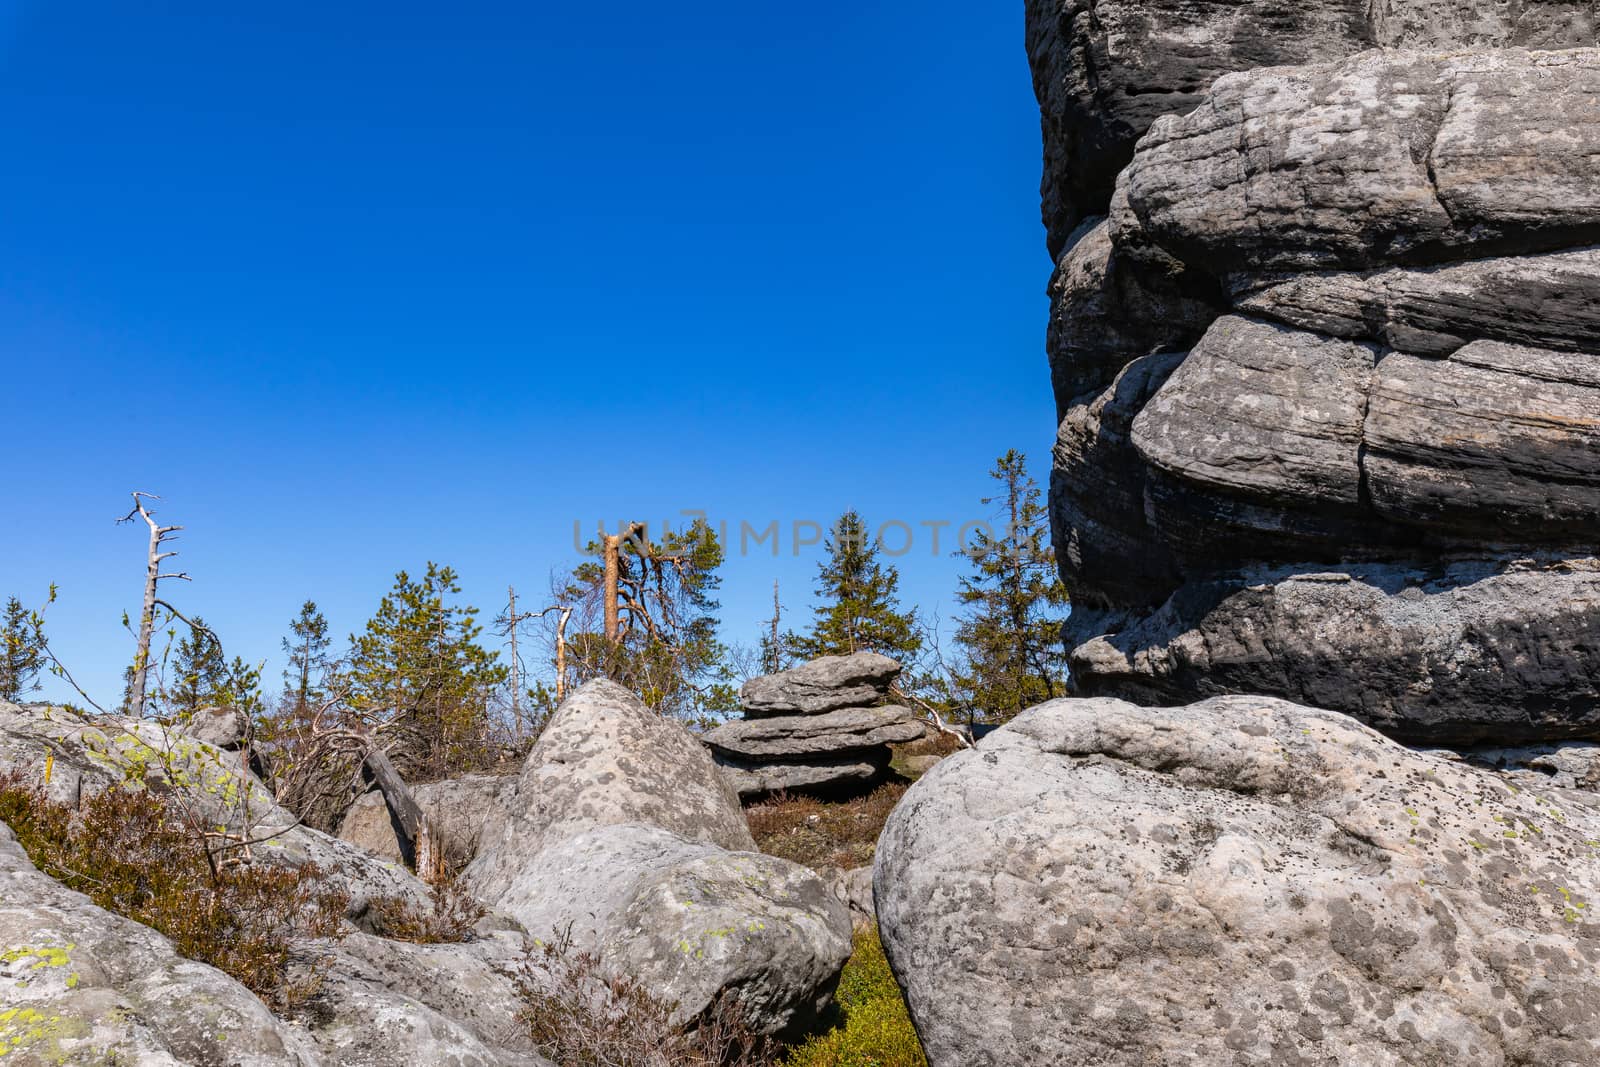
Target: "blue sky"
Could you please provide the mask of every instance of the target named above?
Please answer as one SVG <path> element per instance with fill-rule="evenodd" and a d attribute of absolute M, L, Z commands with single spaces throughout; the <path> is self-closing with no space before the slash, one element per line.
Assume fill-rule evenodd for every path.
<path fill-rule="evenodd" d="M 950 0 L 821 2 L 802 9 L 762 4 L 131 4 L 0 1 L 0 341 L 9 411 L 9 516 L 0 526 L 1 591 L 37 603 L 52 580 L 62 591 L 48 618 L 57 649 L 95 695 L 114 699 L 132 645 L 119 620 L 139 602 L 144 532 L 112 525 L 135 487 L 164 495 L 163 518 L 187 526 L 179 563 L 195 580 L 168 593 L 213 624 L 230 650 L 279 670 L 278 640 L 302 599 L 317 598 L 340 635 L 359 628 L 398 570 L 441 560 L 460 571 L 468 598 L 493 614 L 510 582 L 537 600 L 552 571 L 574 563 L 573 524 L 707 512 L 735 535 L 723 590 L 725 636 L 751 641 L 778 579 L 794 617 L 805 611 L 820 549 L 792 550 L 790 525 L 857 507 L 872 521 L 903 520 L 918 533 L 901 566 L 906 601 L 949 615 L 958 561 L 933 553 L 925 523 L 983 518 L 988 466 L 1008 446 L 1026 450 L 1043 481 L 1054 420 L 1042 344 L 1048 264 L 1037 216 L 1038 134 L 1017 5 Z M 739 524 L 783 526 L 780 552 L 738 553 Z"/>

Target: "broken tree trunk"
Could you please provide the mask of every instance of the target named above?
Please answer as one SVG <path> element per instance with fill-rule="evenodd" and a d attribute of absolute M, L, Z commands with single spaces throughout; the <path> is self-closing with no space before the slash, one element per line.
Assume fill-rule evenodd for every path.
<path fill-rule="evenodd" d="M 399 839 L 402 854 L 421 878 L 430 883 L 437 882 L 443 874 L 442 851 L 437 848 L 435 838 L 425 814 L 385 752 L 374 746 L 365 758 L 364 765 L 377 784 L 383 795 Z"/>

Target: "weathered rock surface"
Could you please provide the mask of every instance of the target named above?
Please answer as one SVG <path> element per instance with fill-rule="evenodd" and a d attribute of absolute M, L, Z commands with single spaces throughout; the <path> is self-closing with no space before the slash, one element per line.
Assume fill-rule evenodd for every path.
<path fill-rule="evenodd" d="M 724 754 L 713 755 L 726 780 L 742 799 L 751 799 L 777 792 L 821 792 L 864 789 L 883 778 L 891 761 L 891 751 L 885 746 L 880 749 L 833 757 L 818 757 L 766 763 L 744 760 Z"/>
<path fill-rule="evenodd" d="M 608 971 L 637 979 L 657 998 L 676 1005 L 681 1020 L 693 1018 L 724 993 L 740 1000 L 748 1023 L 766 1033 L 786 1033 L 809 1024 L 827 1002 L 849 951 L 849 915 L 816 875 L 792 863 L 757 853 L 735 795 L 706 748 L 683 727 L 656 714 L 625 689 L 606 680 L 585 684 L 559 708 L 531 752 L 516 785 L 499 793 L 497 813 L 483 832 L 479 854 L 463 875 L 480 896 L 544 939 L 572 934 L 576 949 L 594 951 Z"/>
<path fill-rule="evenodd" d="M 1347 711 L 1398 735 L 1458 746 L 1500 740 L 1600 736 L 1589 574 L 1600 510 L 1600 111 L 1600 25 L 1593 3 L 1527 6 L 1394 0 L 1375 5 L 1196 4 L 1183 0 L 1037 0 L 1028 5 L 1029 44 L 1045 137 L 1044 210 L 1055 269 L 1047 343 L 1059 415 L 1050 498 L 1056 553 L 1075 608 L 1066 630 L 1080 692 L 1173 702 L 1224 691 L 1264 691 Z M 1371 571 L 1336 592 L 1318 576 L 1375 566 L 1413 577 L 1370 584 Z"/>
<path fill-rule="evenodd" d="M 1271 699 L 1234 696 L 1185 707 L 1145 709 L 1115 700 L 1060 700 L 1034 708 L 972 750 L 948 759 L 910 790 L 883 830 L 875 866 L 875 896 L 883 940 L 933 1067 L 1012 1067 L 1023 1064 L 1173 1065 L 1226 1063 L 1424 1065 L 1451 1063 L 1577 1065 L 1600 1061 L 1600 926 L 1592 915 L 1600 890 L 1600 816 L 1557 791 L 1520 788 L 1486 771 L 1406 750 L 1347 717 Z"/>
<path fill-rule="evenodd" d="M 1303 65 L 1344 58 L 1374 47 L 1420 49 L 1521 47 L 1551 49 L 1592 46 L 1600 37 L 1593 0 L 1519 5 L 1402 0 L 1363 4 L 1342 0 L 1321 4 L 1289 4 L 1276 0 L 1238 0 L 1223 5 L 1193 0 L 1028 0 L 1026 42 L 1041 114 L 1044 146 L 1043 213 L 1054 259 L 1081 218 L 1102 212 L 1117 174 L 1132 158 L 1135 142 L 1163 114 L 1184 114 L 1198 106 L 1218 76 L 1252 68 Z"/>
<path fill-rule="evenodd" d="M 1194 112 L 1159 119 L 1139 145 L 1128 174 L 1128 205 L 1147 238 L 1184 263 L 1206 263 L 1213 273 L 1373 267 L 1495 255 L 1506 251 L 1551 251 L 1593 243 L 1599 235 L 1600 115 L 1593 114 L 1592 96 L 1600 87 L 1600 51 L 1579 49 L 1564 52 L 1368 53 L 1343 62 L 1255 71 L 1222 77 Z"/>
<path fill-rule="evenodd" d="M 1072 475 L 1052 478 L 1050 489 L 1052 538 L 1061 572 L 1073 591 L 1074 615 L 1089 606 L 1158 604 L 1182 581 L 1175 556 L 1150 525 L 1145 508 L 1147 466 L 1130 439 L 1132 420 L 1183 360 L 1184 353 L 1165 353 L 1134 359 L 1120 372 L 1110 387 L 1088 403 L 1073 406 L 1061 420 L 1053 454 L 1054 469 Z"/>
<path fill-rule="evenodd" d="M 874 653 L 856 653 L 851 655 L 820 657 L 792 669 L 751 679 L 740 690 L 740 705 L 750 716 L 769 715 L 820 714 L 839 709 L 881 704 L 901 669 L 900 664 L 889 657 Z"/>
<path fill-rule="evenodd" d="M 201 709 L 187 722 L 182 724 L 183 732 L 195 739 L 220 749 L 235 749 L 242 743 L 249 731 L 249 722 L 246 716 L 235 707 L 214 706 Z"/>
<path fill-rule="evenodd" d="M 1600 562 L 1593 560 L 1549 564 L 1464 561 L 1418 570 L 1378 563 L 1314 572 L 1291 567 L 1190 584 L 1158 610 L 1110 635 L 1083 637 L 1070 663 L 1081 692 L 1127 694 L 1142 701 L 1165 702 L 1225 692 L 1283 693 L 1300 702 L 1349 713 L 1401 739 L 1426 744 L 1465 745 L 1593 736 L 1600 732 Z"/>
<path fill-rule="evenodd" d="M 1242 311 L 1333 336 L 1376 341 L 1400 351 L 1443 358 L 1473 340 L 1492 340 L 1565 351 L 1600 352 L 1600 249 L 1586 248 L 1575 251 L 1470 260 L 1422 269 L 1396 267 L 1361 273 L 1313 272 L 1267 282 L 1236 297 L 1236 306 Z"/>
<path fill-rule="evenodd" d="M 19 706 L 0 701 L 0 770 L 13 769 L 42 784 L 50 765 L 46 794 L 58 803 L 77 804 L 78 798 L 132 781 L 180 790 L 189 805 L 207 821 L 262 842 L 252 852 L 258 861 L 298 867 L 314 862 L 331 884 L 350 894 L 349 917 L 363 923 L 375 897 L 399 897 L 426 906 L 431 898 L 425 885 L 400 864 L 386 862 L 330 836 L 301 825 L 255 777 L 242 769 L 240 753 L 221 751 L 174 728 L 150 722 L 112 717 L 91 720 L 64 709 L 38 705 Z"/>
<path fill-rule="evenodd" d="M 168 940 L 149 928 L 96 907 L 89 899 L 36 870 L 8 827 L 0 823 L 0 1049 L 9 1064 L 110 1063 L 247 1067 L 309 1067 L 322 1062 L 313 1043 L 302 1032 L 278 1019 L 246 988 L 213 967 L 179 957 Z"/>
<path fill-rule="evenodd" d="M 521 932 L 501 931 L 464 943 L 414 944 L 353 932 L 337 943 L 314 945 L 299 962 L 300 976 L 312 977 L 307 965 L 315 959 L 318 990 L 308 1012 L 308 1032 L 326 1064 L 379 1066 L 439 1063 L 471 1067 L 551 1067 L 548 1061 L 531 1050 L 526 1028 L 517 1017 L 523 1003 L 516 988 L 516 974 L 529 961 Z"/>
<path fill-rule="evenodd" d="M 737 758 L 760 760 L 772 760 L 834 755 L 869 750 L 886 744 L 910 741 L 922 737 L 923 729 L 909 708 L 891 705 L 877 708 L 850 708 L 814 715 L 765 717 L 727 722 L 705 734 L 702 739 L 714 749 Z"/>
<path fill-rule="evenodd" d="M 570 936 L 573 949 L 596 952 L 612 970 L 627 975 L 676 1004 L 675 1019 L 681 1023 L 699 1017 L 722 993 L 734 990 L 751 1025 L 768 1033 L 797 1033 L 814 1024 L 827 1005 L 850 950 L 850 915 L 820 876 L 796 864 L 754 852 L 731 852 L 653 827 L 611 824 L 578 834 L 546 849 L 498 902 L 536 937 L 553 941 Z"/>
<path fill-rule="evenodd" d="M 559 708 L 530 753 L 516 782 L 500 792 L 498 806 L 481 833 L 478 857 L 464 873 L 486 902 L 504 893 L 532 859 L 549 846 L 583 831 L 609 825 L 635 824 L 667 829 L 690 841 L 712 844 L 734 851 L 756 850 L 736 798 L 704 747 L 681 726 L 646 708 L 633 693 L 614 683 L 600 679 L 583 685 Z"/>
<path fill-rule="evenodd" d="M 441 837 L 452 865 L 458 869 L 476 857 L 481 834 L 495 811 L 500 792 L 514 781 L 508 775 L 472 774 L 457 778 L 411 786 L 411 793 Z M 403 862 L 399 835 L 382 793 L 375 790 L 360 796 L 347 813 L 339 828 L 338 837 L 390 862 Z"/>

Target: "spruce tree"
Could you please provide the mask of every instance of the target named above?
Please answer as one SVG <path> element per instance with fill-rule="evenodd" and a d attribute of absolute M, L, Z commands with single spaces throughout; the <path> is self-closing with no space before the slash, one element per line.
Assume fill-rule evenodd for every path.
<path fill-rule="evenodd" d="M 878 561 L 879 544 L 869 537 L 867 525 L 856 511 L 850 509 L 841 516 L 824 545 L 829 557 L 819 565 L 815 618 L 809 635 L 789 634 L 786 648 L 801 658 L 875 651 L 905 661 L 914 658 L 922 647 L 922 637 L 915 611 L 902 611 L 897 600 L 899 573 L 893 565 Z"/>
<path fill-rule="evenodd" d="M 191 716 L 201 709 L 228 702 L 230 673 L 220 642 L 205 624 L 201 617 L 196 616 L 190 626 L 188 634 L 179 640 L 169 668 L 171 683 L 165 687 L 166 713 L 178 716 Z"/>
<path fill-rule="evenodd" d="M 291 635 L 282 639 L 282 647 L 288 658 L 288 666 L 284 672 L 284 710 L 296 721 L 306 716 L 312 706 L 320 701 L 324 694 L 323 680 L 331 664 L 328 624 L 315 602 L 308 599 L 303 605 L 297 618 L 290 622 Z"/>
<path fill-rule="evenodd" d="M 478 608 L 446 602 L 461 591 L 454 570 L 429 562 L 423 578 L 414 581 L 405 570 L 397 573 L 395 583 L 360 636 L 352 635 L 349 673 L 350 703 L 358 712 L 390 721 L 399 740 L 389 754 L 407 775 L 440 777 L 481 764 L 488 754 L 489 702 L 495 690 L 506 681 L 507 669 L 497 662 L 498 654 L 479 646 Z"/>
<path fill-rule="evenodd" d="M 1068 597 L 1058 575 L 1053 548 L 1048 544 L 1047 511 L 1040 501 L 1040 489 L 1027 473 L 1025 456 L 1013 448 L 1000 457 L 990 474 L 1003 488 L 999 494 L 983 498 L 984 505 L 999 507 L 997 519 L 1005 525 L 1005 533 L 996 537 L 980 532 L 958 555 L 968 555 L 975 570 L 961 578 L 957 598 L 967 609 L 956 630 L 955 641 L 964 654 L 965 666 L 956 672 L 956 681 L 972 707 L 1001 722 L 1029 707 L 1065 692 L 1067 656 L 1058 634 Z"/>
<path fill-rule="evenodd" d="M 7 599 L 0 636 L 4 646 L 0 651 L 0 699 L 14 702 L 38 688 L 37 677 L 45 661 L 42 619 L 39 614 L 29 611 L 16 596 Z"/>

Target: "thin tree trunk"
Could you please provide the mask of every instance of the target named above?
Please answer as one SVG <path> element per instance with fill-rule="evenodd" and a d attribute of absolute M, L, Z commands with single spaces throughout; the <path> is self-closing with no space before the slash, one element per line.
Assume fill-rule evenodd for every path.
<path fill-rule="evenodd" d="M 520 705 L 519 664 L 517 642 L 518 617 L 516 612 L 515 593 L 514 586 L 508 586 L 509 607 L 508 613 L 511 649 L 511 689 L 515 730 L 515 736 L 520 741 L 523 735 L 523 726 Z"/>
<path fill-rule="evenodd" d="M 567 682 L 567 653 L 566 628 L 572 609 L 564 607 L 560 609 L 557 628 L 556 645 L 556 700 L 558 705 L 564 700 Z"/>
<path fill-rule="evenodd" d="M 160 563 L 160 530 L 151 521 L 147 563 L 147 575 L 145 583 L 130 698 L 130 713 L 136 717 L 144 716 L 146 686 Z"/>

